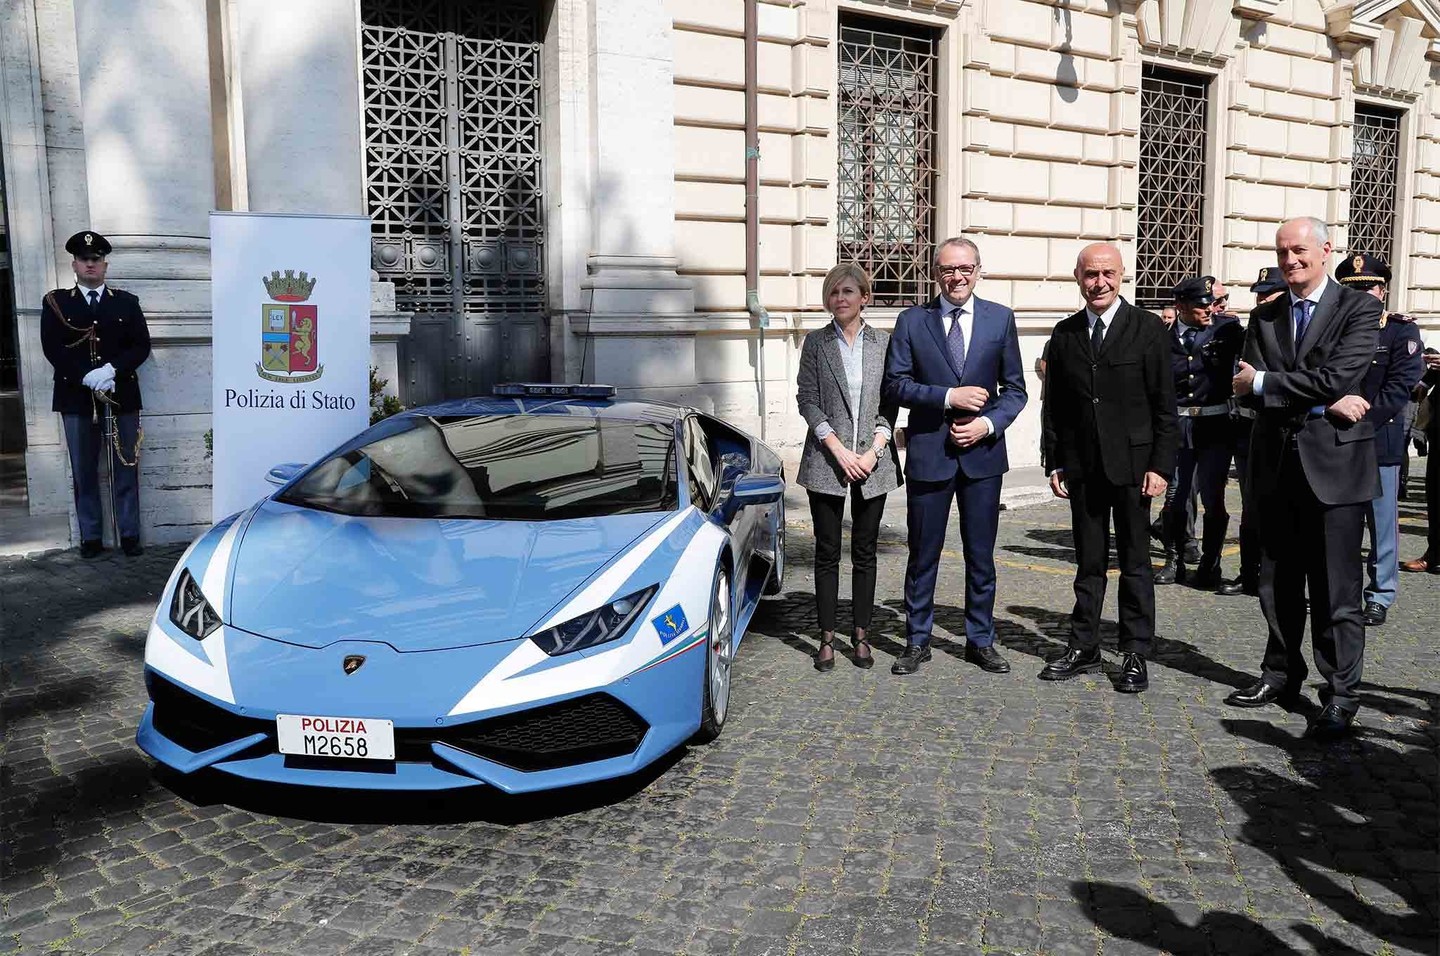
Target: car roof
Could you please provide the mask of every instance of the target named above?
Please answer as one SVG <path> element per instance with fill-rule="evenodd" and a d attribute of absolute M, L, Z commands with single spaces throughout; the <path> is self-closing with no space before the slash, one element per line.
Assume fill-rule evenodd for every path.
<path fill-rule="evenodd" d="M 601 399 L 566 397 L 516 397 L 478 396 L 446 401 L 408 410 L 405 415 L 444 417 L 511 415 L 526 414 L 563 415 L 611 420 L 635 421 L 671 424 L 696 410 L 689 407 L 661 401 L 628 399 Z"/>

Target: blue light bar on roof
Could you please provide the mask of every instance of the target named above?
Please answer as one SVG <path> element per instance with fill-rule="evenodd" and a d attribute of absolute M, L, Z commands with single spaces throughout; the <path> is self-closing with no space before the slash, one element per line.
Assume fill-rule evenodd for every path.
<path fill-rule="evenodd" d="M 542 397 L 604 399 L 613 398 L 616 393 L 615 386 L 595 384 L 531 383 L 504 383 L 493 386 L 492 394 L 498 397 Z"/>

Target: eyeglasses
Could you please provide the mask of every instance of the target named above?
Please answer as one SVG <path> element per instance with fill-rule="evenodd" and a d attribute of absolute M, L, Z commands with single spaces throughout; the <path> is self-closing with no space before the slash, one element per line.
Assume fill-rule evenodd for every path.
<path fill-rule="evenodd" d="M 965 277 L 970 277 L 974 275 L 978 272 L 978 266 L 966 264 L 964 265 L 945 266 L 937 267 L 936 271 L 939 275 L 946 278 L 958 275 Z"/>
<path fill-rule="evenodd" d="M 1214 299 L 1213 301 L 1215 306 L 1222 308 L 1228 304 L 1229 296 L 1225 295 Z"/>

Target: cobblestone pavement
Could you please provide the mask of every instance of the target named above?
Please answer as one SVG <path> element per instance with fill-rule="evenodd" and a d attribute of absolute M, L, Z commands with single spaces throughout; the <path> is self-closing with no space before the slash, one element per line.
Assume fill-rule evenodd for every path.
<path fill-rule="evenodd" d="M 1147 694 L 1120 696 L 1100 674 L 1057 686 L 1036 680 L 1043 656 L 1064 644 L 1072 556 L 1064 506 L 1054 502 L 1005 512 L 1001 524 L 1000 641 L 1015 670 L 1004 677 L 980 673 L 938 634 L 936 659 L 913 678 L 892 678 L 886 666 L 899 649 L 903 544 L 890 524 L 882 549 L 879 667 L 818 674 L 809 665 L 816 639 L 801 502 L 793 502 L 788 593 L 764 606 L 739 657 L 730 724 L 718 743 L 685 750 L 636 781 L 519 801 L 477 791 L 443 799 L 279 792 L 155 774 L 132 740 L 144 700 L 141 666 L 143 632 L 178 548 L 155 548 L 140 559 L 81 562 L 74 552 L 0 562 L 0 624 L 4 624 L 3 907 L 0 953 L 328 954 L 591 953 L 781 954 L 964 953 L 1435 953 L 1437 944 L 1437 629 L 1440 577 L 1410 575 L 1388 625 L 1372 630 L 1363 708 L 1354 738 L 1327 747 L 1302 739 L 1303 713 L 1229 710 L 1220 699 L 1253 675 L 1263 639 L 1255 600 L 1217 597 L 1180 586 L 1159 589 L 1160 635 Z M 952 551 L 942 566 L 938 623 L 951 635 L 961 627 L 962 565 Z M 1402 550 L 1412 556 L 1422 542 L 1419 509 L 1407 504 Z"/>

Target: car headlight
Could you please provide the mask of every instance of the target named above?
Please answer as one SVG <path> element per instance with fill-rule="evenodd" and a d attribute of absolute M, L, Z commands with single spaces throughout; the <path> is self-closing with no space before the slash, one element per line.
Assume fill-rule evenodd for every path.
<path fill-rule="evenodd" d="M 197 583 L 187 569 L 182 572 L 176 586 L 170 612 L 170 621 L 187 634 L 200 641 L 221 626 L 221 619 L 205 598 Z"/>
<path fill-rule="evenodd" d="M 558 656 L 612 641 L 621 637 L 644 610 L 658 589 L 658 585 L 653 585 L 638 592 L 616 599 L 597 609 L 531 635 L 530 639 L 549 656 Z"/>

